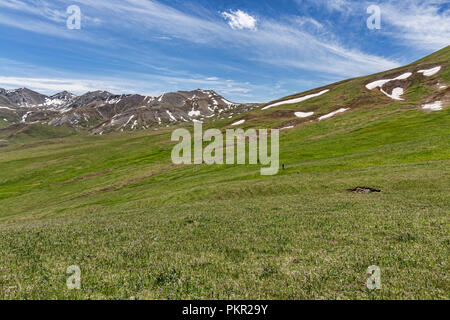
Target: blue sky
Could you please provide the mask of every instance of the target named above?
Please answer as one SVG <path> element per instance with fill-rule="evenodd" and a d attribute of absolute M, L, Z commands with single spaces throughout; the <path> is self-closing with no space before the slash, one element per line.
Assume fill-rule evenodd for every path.
<path fill-rule="evenodd" d="M 305 0 L 182 0 L 65 0 L 0 0 L 0 86 L 7 89 L 27 87 L 50 95 L 64 89 L 78 94 L 99 89 L 118 93 L 137 93 L 156 96 L 169 91 L 197 89 L 212 89 L 236 102 L 264 102 L 355 76 L 370 74 L 409 63 L 450 44 L 450 1 L 399 0 L 395 1 Z M 67 29 L 67 7 L 77 5 L 81 11 L 81 30 Z M 370 15 L 366 9 L 371 5 L 379 5 L 381 16 L 381 29 L 369 29 L 366 22 Z"/>

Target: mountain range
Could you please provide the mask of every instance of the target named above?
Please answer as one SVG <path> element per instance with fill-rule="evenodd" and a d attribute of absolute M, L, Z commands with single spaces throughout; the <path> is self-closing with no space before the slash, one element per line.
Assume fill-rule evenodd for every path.
<path fill-rule="evenodd" d="M 158 97 L 144 96 L 136 94 L 126 94 L 118 95 L 105 91 L 96 91 L 77 96 L 67 91 L 63 91 L 51 96 L 44 95 L 26 88 L 7 90 L 0 88 L 0 118 L 12 124 L 27 124 L 40 123 L 52 126 L 66 126 L 78 129 L 86 129 L 92 134 L 101 134 L 116 131 L 147 129 L 173 125 L 185 122 L 202 121 L 211 121 L 227 119 L 257 107 L 257 104 L 241 104 L 231 102 L 212 90 L 204 90 L 182 91 L 166 93 Z"/>

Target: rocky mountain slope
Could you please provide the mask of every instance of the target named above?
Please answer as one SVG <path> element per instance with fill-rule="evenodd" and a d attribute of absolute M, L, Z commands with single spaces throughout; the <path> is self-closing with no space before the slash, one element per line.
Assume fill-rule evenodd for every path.
<path fill-rule="evenodd" d="M 42 104 L 44 103 L 47 97 L 46 96 L 28 89 L 27 88 L 23 88 L 12 90 L 6 90 L 0 88 L 0 95 L 4 99 L 11 105 L 15 105 L 19 107 L 31 107 Z"/>

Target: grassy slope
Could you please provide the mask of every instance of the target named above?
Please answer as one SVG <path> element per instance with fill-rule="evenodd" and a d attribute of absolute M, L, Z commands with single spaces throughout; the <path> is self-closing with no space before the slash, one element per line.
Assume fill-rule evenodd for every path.
<path fill-rule="evenodd" d="M 426 114 L 417 107 L 426 95 L 434 93 L 433 81 L 450 84 L 450 68 L 446 68 L 425 83 L 414 75 L 412 87 L 406 92 L 407 102 L 394 102 L 380 93 L 365 91 L 363 85 L 375 76 L 354 79 L 331 86 L 329 94 L 295 105 L 282 106 L 265 111 L 255 110 L 246 115 L 248 127 L 275 127 L 296 123 L 296 128 L 281 133 L 281 161 L 288 168 L 274 177 L 260 177 L 258 166 L 173 166 L 170 160 L 170 129 L 154 132 L 121 133 L 95 137 L 50 131 L 42 127 L 28 129 L 1 149 L 0 164 L 0 297 L 7 298 L 326 298 L 449 298 L 448 276 L 450 184 L 450 109 Z M 350 105 L 351 110 L 332 119 L 318 123 L 292 118 L 292 112 L 314 110 L 317 116 Z M 75 263 L 82 269 L 82 290 L 70 291 L 65 288 L 66 268 Z M 365 286 L 366 270 L 369 265 L 381 266 L 382 290 L 368 291 Z M 418 62 L 423 67 L 438 63 L 448 67 L 450 59 L 449 48 Z M 357 186 L 371 186 L 384 190 L 379 194 L 353 194 L 345 190 Z M 401 68 L 398 72 L 419 67 L 415 64 Z M 226 128 L 231 121 L 216 124 Z"/>

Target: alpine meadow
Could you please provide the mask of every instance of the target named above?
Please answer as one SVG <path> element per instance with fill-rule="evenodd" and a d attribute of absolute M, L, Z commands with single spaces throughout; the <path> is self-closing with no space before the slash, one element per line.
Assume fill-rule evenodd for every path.
<path fill-rule="evenodd" d="M 282 300 L 363 299 L 376 300 L 449 299 L 450 214 L 450 49 L 448 45 L 413 63 L 365 76 L 346 76 L 344 80 L 281 98 L 242 103 L 222 90 L 193 82 L 188 89 L 149 96 L 132 91 L 128 94 L 109 93 L 115 88 L 81 94 L 69 89 L 54 95 L 35 87 L 16 89 L 0 89 L 0 300 L 28 299 L 245 300 Z M 237 11 L 228 11 L 220 17 L 230 32 L 259 34 L 269 27 L 258 20 L 247 19 L 239 25 L 229 17 L 247 18 Z M 215 160 L 190 161 L 191 155 L 212 143 L 212 134 L 198 143 L 194 138 L 194 127 L 200 124 L 215 135 Z M 217 140 L 232 129 L 242 133 L 240 144 L 246 152 L 235 164 L 233 148 L 230 161 L 224 161 L 231 139 Z M 182 129 L 188 160 L 172 160 L 178 141 L 173 132 Z M 252 150 L 254 139 L 267 143 L 266 157 L 261 160 Z M 206 32 L 189 20 L 199 36 L 191 45 L 205 45 Z M 68 30 L 81 33 L 92 17 L 85 17 L 79 30 Z M 256 43 L 249 40 L 247 49 L 255 60 L 261 58 L 249 48 Z M 74 271 L 79 278 L 76 289 L 70 287 Z M 182 56 L 187 59 L 193 54 L 187 45 Z M 169 41 L 188 34 L 180 29 Z M 111 48 L 108 63 L 118 63 Z M 80 60 L 90 58 L 85 51 L 79 51 Z M 272 166 L 277 168 L 270 174 L 260 174 Z M 218 56 L 225 60 L 226 52 L 213 52 Z M 134 15 L 130 14 L 128 23 L 132 24 Z M 151 5 L 158 1 L 142 1 Z M 75 46 L 63 50 L 77 50 Z"/>

